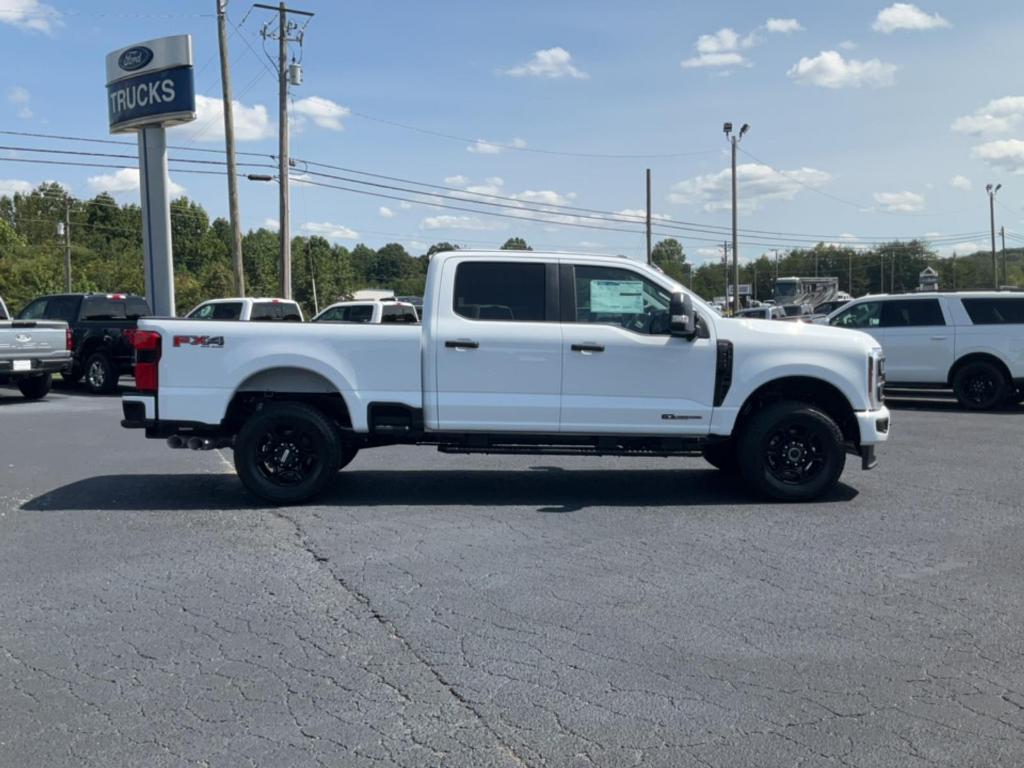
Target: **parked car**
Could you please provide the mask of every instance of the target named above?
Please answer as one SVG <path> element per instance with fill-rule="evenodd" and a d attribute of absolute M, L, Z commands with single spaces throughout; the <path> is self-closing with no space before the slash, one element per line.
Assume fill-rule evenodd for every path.
<path fill-rule="evenodd" d="M 815 313 L 812 305 L 804 303 L 806 304 L 785 304 L 781 305 L 782 310 L 784 311 L 787 318 L 799 318 L 809 316 Z"/>
<path fill-rule="evenodd" d="M 299 304 L 295 301 L 276 298 L 224 298 L 204 301 L 188 313 L 187 317 L 191 319 L 206 320 L 254 321 L 275 321 L 302 322 L 304 318 Z"/>
<path fill-rule="evenodd" d="M 264 327 L 157 318 L 142 321 L 135 341 L 139 354 L 136 392 L 122 396 L 124 427 L 143 429 L 147 437 L 167 439 L 170 447 L 233 447 L 235 466 L 247 490 L 271 503 L 298 503 L 313 497 L 361 450 L 395 443 L 431 446 L 450 454 L 475 453 L 646 456 L 681 456 L 701 452 L 713 466 L 741 473 L 755 490 L 777 499 L 802 502 L 822 495 L 837 484 L 848 451 L 860 455 L 863 469 L 874 467 L 876 446 L 888 439 L 889 414 L 881 400 L 883 358 L 877 343 L 866 334 L 812 325 L 789 326 L 721 318 L 704 302 L 650 266 L 619 258 L 522 251 L 436 253 L 427 271 L 425 323 L 366 329 L 357 324 L 315 323 L 300 329 L 283 324 Z M 503 308 L 484 317 L 480 307 Z"/>
<path fill-rule="evenodd" d="M 418 315 L 422 316 L 423 298 L 419 296 L 397 296 L 396 299 L 401 302 L 405 302 L 413 305 L 416 309 Z"/>
<path fill-rule="evenodd" d="M 94 393 L 107 393 L 116 391 L 119 376 L 131 374 L 133 370 L 133 351 L 131 339 L 139 318 L 152 314 L 144 297 L 122 293 L 80 293 L 43 296 L 32 301 L 17 315 L 20 320 L 63 320 L 70 328 L 72 339 L 72 367 L 63 376 L 67 381 L 76 382 L 84 378 L 87 387 Z"/>
<path fill-rule="evenodd" d="M 0 385 L 15 384 L 26 399 L 39 399 L 47 395 L 52 385 L 52 374 L 70 369 L 71 361 L 71 339 L 67 323 L 60 321 L 34 320 L 11 320 L 5 302 L 0 297 Z"/>
<path fill-rule="evenodd" d="M 377 324 L 398 323 L 415 324 L 420 322 L 420 317 L 415 306 L 410 303 L 393 299 L 382 300 L 344 301 L 335 303 L 326 308 L 313 318 L 311 322 L 339 322 Z"/>
<path fill-rule="evenodd" d="M 782 320 L 786 319 L 786 314 L 781 308 L 772 306 L 759 306 L 740 310 L 735 316 L 738 318 L 756 319 L 775 320 Z"/>
<path fill-rule="evenodd" d="M 826 301 L 814 306 L 813 311 L 815 315 L 826 317 L 847 304 L 852 300 L 848 298 L 843 298 L 834 300 Z"/>
<path fill-rule="evenodd" d="M 962 407 L 974 410 L 993 409 L 1007 401 L 1020 402 L 1024 397 L 1024 294 L 1001 291 L 984 292 L 936 293 L 867 296 L 853 301 L 829 316 L 829 325 L 865 331 L 878 341 L 886 353 L 887 380 L 890 385 L 925 387 L 951 387 Z"/>

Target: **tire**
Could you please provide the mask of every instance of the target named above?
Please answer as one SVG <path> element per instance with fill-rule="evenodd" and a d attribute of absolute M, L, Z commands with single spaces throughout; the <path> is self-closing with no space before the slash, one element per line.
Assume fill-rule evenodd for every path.
<path fill-rule="evenodd" d="M 1008 383 L 1001 369 L 994 364 L 986 361 L 969 362 L 958 370 L 953 379 L 954 392 L 961 406 L 968 410 L 987 410 L 997 407 L 1003 403 L 1008 394 Z"/>
<path fill-rule="evenodd" d="M 105 353 L 97 352 L 89 356 L 86 362 L 83 373 L 86 385 L 90 392 L 94 394 L 108 394 L 114 392 L 117 388 L 119 376 L 109 358 Z"/>
<path fill-rule="evenodd" d="M 50 392 L 52 385 L 52 377 L 50 373 L 33 376 L 19 379 L 17 385 L 22 394 L 26 399 L 33 400 L 37 400 L 43 398 Z"/>
<path fill-rule="evenodd" d="M 737 454 L 744 478 L 758 493 L 780 501 L 805 502 L 817 498 L 835 486 L 845 466 L 846 454 L 841 430 L 826 413 L 808 404 L 792 401 L 783 401 L 764 407 L 753 415 L 739 438 Z"/>
<path fill-rule="evenodd" d="M 235 468 L 245 488 L 257 498 L 274 505 L 299 504 L 318 495 L 342 465 L 342 445 L 339 431 L 320 410 L 302 403 L 281 402 L 265 406 L 245 422 L 237 437 L 234 452 Z"/>
<path fill-rule="evenodd" d="M 733 439 L 710 444 L 703 447 L 702 452 L 704 459 L 715 468 L 728 473 L 735 473 L 739 471 L 739 460 L 736 445 Z"/>

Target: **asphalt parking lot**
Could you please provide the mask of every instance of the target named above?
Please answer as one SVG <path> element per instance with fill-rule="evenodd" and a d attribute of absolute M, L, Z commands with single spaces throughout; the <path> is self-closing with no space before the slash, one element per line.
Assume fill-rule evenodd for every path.
<path fill-rule="evenodd" d="M 397 448 L 363 452 L 318 505 L 285 509 L 255 507 L 230 469 L 230 453 L 175 451 L 119 427 L 120 400 L 56 390 L 46 402 L 23 402 L 13 389 L 0 389 L 0 751 L 2 766 L 722 766 L 1014 766 L 1024 763 L 1024 408 L 997 414 L 963 414 L 948 400 L 894 402 L 894 433 L 875 471 L 864 473 L 851 457 L 838 492 L 821 503 L 792 507 L 762 503 L 698 459 L 635 460 L 441 455 L 429 449 Z"/>

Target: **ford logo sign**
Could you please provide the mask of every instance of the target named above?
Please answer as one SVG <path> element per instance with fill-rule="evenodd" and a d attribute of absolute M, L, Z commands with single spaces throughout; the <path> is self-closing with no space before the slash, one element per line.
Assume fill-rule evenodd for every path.
<path fill-rule="evenodd" d="M 16 342 L 23 344 L 28 342 L 31 340 L 31 336 L 26 334 L 18 334 L 15 338 Z"/>
<path fill-rule="evenodd" d="M 118 59 L 118 64 L 121 69 L 127 71 L 134 71 L 142 68 L 149 64 L 153 58 L 153 51 L 147 47 L 143 46 L 137 46 L 128 49 L 121 53 Z"/>

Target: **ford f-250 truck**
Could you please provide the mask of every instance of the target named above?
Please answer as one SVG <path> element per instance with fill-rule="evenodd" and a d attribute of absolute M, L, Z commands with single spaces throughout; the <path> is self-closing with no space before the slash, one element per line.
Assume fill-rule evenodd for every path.
<path fill-rule="evenodd" d="M 123 396 L 123 427 L 144 429 L 147 437 L 166 439 L 171 447 L 233 447 L 235 468 L 248 491 L 270 503 L 297 503 L 314 497 L 361 449 L 404 443 L 436 446 L 441 452 L 651 456 L 702 455 L 717 468 L 739 472 L 758 492 L 777 499 L 799 501 L 816 498 L 837 484 L 848 452 L 860 455 L 863 469 L 874 467 L 876 446 L 888 438 L 890 415 L 882 400 L 885 363 L 877 343 L 861 332 L 818 326 L 723 318 L 667 276 L 646 265 L 619 258 L 549 253 L 455 251 L 436 255 L 428 270 L 422 326 L 343 324 L 230 324 L 154 318 L 141 320 L 135 338 L 137 391 Z"/>
<path fill-rule="evenodd" d="M 68 370 L 71 364 L 71 341 L 70 332 L 66 323 L 57 321 L 34 321 L 10 320 L 5 304 L 0 297 L 0 385 L 11 383 L 17 386 L 25 398 L 33 400 L 45 397 L 51 389 L 52 374 Z"/>

